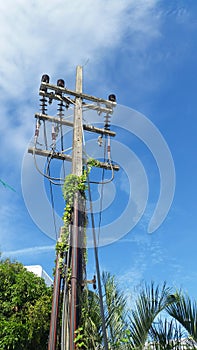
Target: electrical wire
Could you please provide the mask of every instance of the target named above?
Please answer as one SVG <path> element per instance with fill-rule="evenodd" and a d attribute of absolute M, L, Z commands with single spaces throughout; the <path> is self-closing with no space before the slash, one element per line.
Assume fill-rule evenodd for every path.
<path fill-rule="evenodd" d="M 93 210 L 91 192 L 89 178 L 88 174 L 87 176 L 88 190 L 90 206 L 90 214 L 91 218 L 92 230 L 94 246 L 95 261 L 96 267 L 96 271 L 98 286 L 99 297 L 100 307 L 102 322 L 102 327 L 104 343 L 104 348 L 105 350 L 109 350 L 107 336 L 107 331 L 105 321 L 104 308 L 102 292 L 101 280 L 100 273 L 99 261 L 98 254 L 98 249 L 96 240 L 96 236 L 95 227 Z"/>
<path fill-rule="evenodd" d="M 114 177 L 114 171 L 113 166 L 111 162 L 109 162 L 110 168 L 111 166 L 112 175 L 110 179 L 109 180 L 101 181 L 90 181 L 90 183 L 95 184 L 99 184 L 104 185 L 109 183 L 113 181 Z"/>
<path fill-rule="evenodd" d="M 64 116 L 63 120 L 66 120 L 70 118 L 73 118 L 73 114 L 73 113 L 66 116 Z M 75 109 L 73 107 L 69 107 L 69 109 Z"/>
<path fill-rule="evenodd" d="M 63 135 L 62 122 L 60 125 L 60 132 L 61 136 L 60 134 L 61 142 L 61 151 L 63 154 L 64 146 L 63 139 Z M 66 174 L 65 169 L 65 163 L 63 159 L 63 177 L 65 178 L 66 175 L 64 174 Z M 59 119 L 62 120 L 62 117 Z"/>
<path fill-rule="evenodd" d="M 47 140 L 46 126 L 45 120 L 43 121 L 44 129 L 44 137 L 45 145 L 46 151 L 48 149 Z"/>
<path fill-rule="evenodd" d="M 58 110 L 58 114 L 57 115 L 59 116 L 60 124 L 60 139 L 61 149 L 61 153 L 63 153 L 64 147 L 63 132 L 62 123 L 64 112 L 65 106 L 63 102 L 61 102 L 57 105 L 59 106 Z M 63 159 L 63 176 L 65 179 L 65 164 Z M 57 134 L 56 137 L 58 136 Z"/>
<path fill-rule="evenodd" d="M 50 196 L 52 208 L 52 212 L 53 218 L 54 226 L 56 237 L 56 242 L 58 238 L 57 227 L 56 219 L 55 214 L 54 199 L 53 193 L 52 184 L 53 183 L 49 182 L 50 190 Z M 49 177 L 50 175 L 50 167 L 49 169 Z"/>
<path fill-rule="evenodd" d="M 34 163 L 37 170 L 40 174 L 49 180 L 52 184 L 61 186 L 64 184 L 65 178 L 65 169 L 64 160 L 63 163 L 63 178 L 61 178 L 51 177 L 49 174 L 49 169 L 50 163 L 53 157 L 53 155 L 55 151 L 55 139 L 54 139 L 52 144 L 51 147 L 52 150 L 50 156 L 48 156 L 47 161 L 46 173 L 45 173 L 39 169 L 36 159 L 35 152 L 36 147 L 38 143 L 37 138 L 38 138 L 38 134 L 36 137 L 35 135 L 34 148 L 33 153 L 34 159 Z M 73 148 L 72 147 L 68 148 L 69 149 L 64 150 L 63 138 L 63 134 L 62 123 L 60 129 L 61 137 L 60 135 L 61 145 L 61 153 L 63 154 L 64 152 L 69 150 Z M 45 120 L 43 121 L 44 125 L 44 140 L 46 150 L 48 148 L 47 141 L 47 136 L 46 129 Z M 56 136 L 53 136 L 56 138 L 57 134 Z"/>
<path fill-rule="evenodd" d="M 99 217 L 98 232 L 97 245 L 99 246 L 100 235 L 101 229 L 102 216 L 103 204 L 104 187 L 104 176 L 105 170 L 103 167 L 102 172 L 101 189 L 100 204 L 99 213 Z M 105 137 L 104 153 L 104 162 L 106 159 L 106 139 Z"/>
<path fill-rule="evenodd" d="M 63 150 L 62 153 L 64 153 L 70 150 L 72 150 L 73 147 L 71 147 L 73 146 L 69 147 Z"/>
<path fill-rule="evenodd" d="M 99 184 L 97 185 L 102 184 L 107 184 L 113 181 L 114 177 L 114 172 L 113 165 L 110 159 L 108 162 L 109 166 L 110 164 L 112 174 L 111 178 L 107 180 L 103 181 L 102 180 L 100 181 L 92 181 L 91 179 L 90 183 L 93 184 Z M 92 157 L 86 153 L 88 152 L 84 151 L 83 152 L 84 153 L 86 160 L 86 164 L 89 165 L 87 164 L 88 162 L 87 160 Z"/>
<path fill-rule="evenodd" d="M 55 232 L 56 238 L 57 241 L 58 235 L 57 230 L 57 226 L 55 214 L 54 203 L 54 199 L 52 187 L 51 181 L 49 184 L 50 186 L 50 194 L 51 198 L 52 210 L 53 218 Z"/>
<path fill-rule="evenodd" d="M 60 178 L 54 178 L 42 172 L 39 168 L 36 160 L 35 148 L 34 146 L 33 152 L 34 164 L 36 168 L 36 169 L 41 175 L 49 180 L 52 184 L 62 186 L 64 182 L 64 179 Z M 59 183 L 55 183 L 54 181 L 59 181 Z"/>
<path fill-rule="evenodd" d="M 48 174 L 49 168 L 50 163 L 53 157 L 54 149 L 53 147 L 52 149 L 51 156 L 47 157 L 47 172 L 46 174 L 39 169 L 36 159 L 36 154 L 35 152 L 37 147 L 36 147 L 38 143 L 37 138 L 39 137 L 35 136 L 33 151 L 34 164 L 36 168 L 36 169 L 41 175 L 49 180 L 52 184 L 57 185 L 63 185 L 64 181 L 64 179 L 60 178 L 56 178 L 52 177 Z M 53 181 L 58 181 L 63 183 L 56 183 Z"/>

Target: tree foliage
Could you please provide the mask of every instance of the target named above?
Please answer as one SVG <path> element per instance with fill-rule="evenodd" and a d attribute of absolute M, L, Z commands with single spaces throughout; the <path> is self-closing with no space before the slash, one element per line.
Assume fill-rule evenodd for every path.
<path fill-rule="evenodd" d="M 166 284 L 156 285 L 153 282 L 142 286 L 131 310 L 129 310 L 124 292 L 120 291 L 114 276 L 104 272 L 102 276 L 102 286 L 105 320 L 109 349 L 134 350 L 151 349 L 159 350 L 182 349 L 184 338 L 184 349 L 196 349 L 197 333 L 197 303 L 181 292 L 176 292 L 172 295 L 172 290 Z M 49 331 L 52 295 L 52 290 L 45 285 L 44 280 L 27 271 L 22 264 L 5 259 L 0 261 L 0 350 L 42 350 L 47 349 Z M 85 288 L 81 301 L 82 307 L 80 326 L 76 335 L 76 349 L 103 350 L 103 334 L 98 291 L 94 292 Z M 165 318 L 163 313 L 165 310 Z"/>
<path fill-rule="evenodd" d="M 131 340 L 133 347 L 137 347 L 139 349 L 143 349 L 147 340 L 149 332 L 153 323 L 155 319 L 161 312 L 163 310 L 169 305 L 174 302 L 174 298 L 169 287 L 167 287 L 165 282 L 162 286 L 157 285 L 155 286 L 154 282 L 150 282 L 152 284 L 143 286 L 142 290 L 140 291 L 136 301 L 135 308 L 131 312 L 130 320 Z"/>
<path fill-rule="evenodd" d="M 47 343 L 49 330 L 52 294 L 50 288 L 47 287 L 43 279 L 36 276 L 31 272 L 28 272 L 23 265 L 17 262 L 12 262 L 8 259 L 0 261 L 0 349 L 3 350 L 42 350 L 47 349 Z"/>
<path fill-rule="evenodd" d="M 171 305 L 167 306 L 167 311 L 170 315 L 172 317 L 178 321 L 184 328 L 188 333 L 190 337 L 190 340 L 196 343 L 197 343 L 197 302 L 192 300 L 191 299 L 188 295 L 183 293 L 184 292 L 178 292 L 180 293 L 176 293 L 176 302 Z"/>
<path fill-rule="evenodd" d="M 190 349 L 196 349 L 196 343 L 197 311 L 196 302 L 192 302 L 188 296 L 184 296 L 181 292 L 176 292 L 172 295 L 172 289 L 165 284 L 157 285 L 153 282 L 142 285 L 134 304 L 129 310 L 126 300 L 126 296 L 119 289 L 115 277 L 105 272 L 102 276 L 103 298 L 105 317 L 105 326 L 106 326 L 109 349 L 132 350 L 136 350 L 149 349 L 153 350 Z M 78 348 L 89 349 L 104 349 L 103 344 L 103 337 L 101 323 L 101 318 L 98 292 L 94 293 L 87 290 L 87 297 L 83 300 L 82 319 L 82 323 L 78 333 Z"/>
<path fill-rule="evenodd" d="M 102 283 L 103 299 L 105 319 L 105 325 L 110 349 L 126 349 L 125 345 L 129 341 L 128 337 L 127 320 L 126 315 L 127 311 L 126 304 L 126 298 L 120 290 L 114 276 L 112 276 L 108 273 L 103 273 L 102 278 Z M 103 349 L 103 338 L 102 319 L 100 309 L 100 299 L 98 291 L 94 292 L 87 289 L 83 292 L 81 326 L 77 332 L 77 339 L 76 341 L 77 349 L 81 348 L 91 350 L 96 350 Z"/>
<path fill-rule="evenodd" d="M 150 334 L 151 343 L 154 344 L 154 349 L 157 350 L 165 350 L 182 349 L 183 339 L 185 340 L 187 336 L 185 331 L 184 330 L 181 326 L 174 318 L 170 319 L 164 318 L 163 320 L 161 317 L 156 321 L 158 322 L 153 323 L 151 327 L 149 332 Z M 186 345 L 185 348 L 186 350 Z"/>

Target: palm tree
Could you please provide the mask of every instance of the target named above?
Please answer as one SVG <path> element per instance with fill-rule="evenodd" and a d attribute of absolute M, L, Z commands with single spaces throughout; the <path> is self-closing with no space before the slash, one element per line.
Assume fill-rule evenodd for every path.
<path fill-rule="evenodd" d="M 160 286 L 151 281 L 150 285 L 146 284 L 142 287 L 137 298 L 133 309 L 129 311 L 124 293 L 119 290 L 118 285 L 114 277 L 107 273 L 103 273 L 102 277 L 103 293 L 103 300 L 105 316 L 105 323 L 110 350 L 141 350 L 145 349 L 158 350 L 185 349 L 195 349 L 197 340 L 197 306 L 196 302 L 192 302 L 190 298 L 179 293 L 172 294 L 172 290 L 164 283 Z M 79 348 L 95 350 L 99 350 L 103 349 L 103 340 L 101 316 L 98 291 L 94 292 L 86 290 L 85 297 L 82 310 L 82 326 L 78 333 L 79 343 Z M 162 311 L 167 311 L 172 318 L 163 318 Z M 187 337 L 189 333 L 191 338 Z"/>
<path fill-rule="evenodd" d="M 166 318 L 164 320 L 160 318 L 157 321 L 152 324 L 149 334 L 150 338 L 150 342 L 152 345 L 152 349 L 157 350 L 165 350 L 180 349 L 183 344 L 183 340 L 185 337 L 185 333 L 182 328 L 181 326 L 176 320 L 172 319 L 170 320 Z"/>
<path fill-rule="evenodd" d="M 154 286 L 154 282 L 151 282 L 150 286 L 146 284 L 145 285 L 140 292 L 133 310 L 131 310 L 130 323 L 130 342 L 133 349 L 139 349 L 139 350 L 144 348 L 152 325 L 155 319 L 159 314 L 163 310 L 174 302 L 175 298 L 171 293 L 171 288 L 167 287 L 165 282 L 161 287 L 158 285 Z"/>
<path fill-rule="evenodd" d="M 115 277 L 110 275 L 109 273 L 102 273 L 103 291 L 103 298 L 105 313 L 106 326 L 108 339 L 111 349 L 118 349 L 123 347 L 129 341 L 127 336 L 128 334 L 128 330 L 127 317 L 128 311 L 126 303 L 126 297 L 123 292 L 119 291 L 118 284 L 115 280 Z"/>
<path fill-rule="evenodd" d="M 118 291 L 117 283 L 114 276 L 112 276 L 108 273 L 102 273 L 102 279 L 103 299 L 105 318 L 105 324 L 109 345 L 109 349 L 119 349 L 128 341 L 127 336 L 126 313 L 127 315 L 126 299 L 122 292 Z M 80 348 L 91 350 L 103 349 L 102 343 L 103 345 L 102 323 L 100 309 L 100 300 L 98 291 L 95 292 L 85 289 L 83 294 L 82 307 L 82 313 L 80 325 L 81 325 L 77 332 L 77 346 Z M 126 349 L 125 347 L 121 349 Z"/>
<path fill-rule="evenodd" d="M 192 301 L 188 295 L 185 295 L 181 292 L 177 293 L 176 294 L 176 300 L 174 304 L 168 305 L 166 309 L 169 314 L 175 319 L 185 328 L 194 344 L 196 349 L 197 345 L 197 305 L 196 301 Z"/>

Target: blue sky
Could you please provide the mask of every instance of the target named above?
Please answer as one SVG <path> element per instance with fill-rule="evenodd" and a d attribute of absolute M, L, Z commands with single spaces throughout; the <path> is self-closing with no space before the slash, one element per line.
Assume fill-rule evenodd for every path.
<path fill-rule="evenodd" d="M 51 82 L 55 83 L 58 78 L 64 78 L 68 87 L 74 89 L 76 65 L 84 65 L 84 92 L 105 98 L 112 92 L 117 95 L 118 105 L 114 118 L 117 125 L 112 126 L 117 133 L 116 140 L 112 142 L 112 156 L 116 163 L 118 157 L 122 157 L 124 165 L 136 165 L 135 171 L 130 167 L 127 174 L 125 169 L 115 176 L 113 184 L 103 187 L 107 205 L 102 216 L 103 224 L 112 223 L 124 210 L 129 200 L 136 204 L 132 195 L 136 195 L 142 210 L 146 187 L 145 177 L 148 185 L 148 197 L 143 214 L 135 226 L 127 233 L 125 228 L 134 218 L 134 211 L 130 211 L 123 225 L 123 237 L 99 249 L 101 269 L 106 270 L 116 275 L 122 288 L 128 292 L 143 281 L 153 280 L 157 282 L 167 281 L 169 285 L 183 288 L 193 297 L 197 298 L 196 289 L 196 239 L 196 187 L 197 171 L 196 162 L 197 142 L 196 97 L 197 49 L 196 45 L 197 25 L 197 2 L 186 0 L 179 1 L 135 0 L 112 1 L 94 0 L 94 7 L 91 0 L 68 2 L 62 0 L 42 2 L 35 0 L 8 0 L 0 4 L 0 26 L 1 44 L 0 67 L 0 104 L 1 116 L 0 131 L 1 161 L 0 179 L 12 186 L 16 192 L 0 184 L 1 201 L 0 212 L 0 251 L 6 256 L 19 260 L 26 265 L 39 264 L 51 275 L 54 264 L 54 241 L 39 229 L 31 218 L 24 201 L 21 186 L 21 171 L 28 144 L 34 132 L 34 113 L 39 111 L 39 101 L 38 90 L 42 73 L 48 73 L 51 77 Z M 163 136 L 172 156 L 176 174 L 176 186 L 172 205 L 165 219 L 158 229 L 151 234 L 146 231 L 155 208 L 161 187 L 158 168 L 153 154 L 138 135 L 120 127 L 123 122 L 132 129 L 133 118 L 143 114 Z M 64 204 L 59 190 L 54 189 L 55 206 L 60 216 Z M 90 278 L 95 268 L 90 248 L 87 270 Z M 29 195 L 33 198 L 39 190 L 33 182 L 29 184 Z M 31 181 L 33 162 L 25 181 Z M 94 198 L 99 204 L 99 192 L 94 188 Z M 126 147 L 127 154 L 123 152 L 121 147 Z M 167 164 L 165 177 L 169 176 Z M 45 219 L 45 207 L 41 214 Z M 110 231 L 110 224 L 106 231 L 106 236 Z M 95 141 L 94 152 L 98 152 Z M 168 195 L 169 187 L 164 189 Z"/>

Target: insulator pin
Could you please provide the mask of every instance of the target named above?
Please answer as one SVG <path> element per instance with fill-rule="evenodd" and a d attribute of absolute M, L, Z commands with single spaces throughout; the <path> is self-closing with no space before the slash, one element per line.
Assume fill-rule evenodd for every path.
<path fill-rule="evenodd" d="M 110 120 L 111 116 L 107 115 L 104 117 L 104 126 L 105 130 L 110 130 L 110 125 L 111 127 Z"/>
<path fill-rule="evenodd" d="M 57 111 L 58 111 L 57 115 L 61 118 L 64 116 L 64 112 L 65 106 L 62 100 L 58 105 L 58 107 Z"/>
<path fill-rule="evenodd" d="M 40 100 L 40 109 L 42 113 L 43 114 L 48 114 L 46 113 L 47 111 L 47 99 L 43 96 Z"/>

